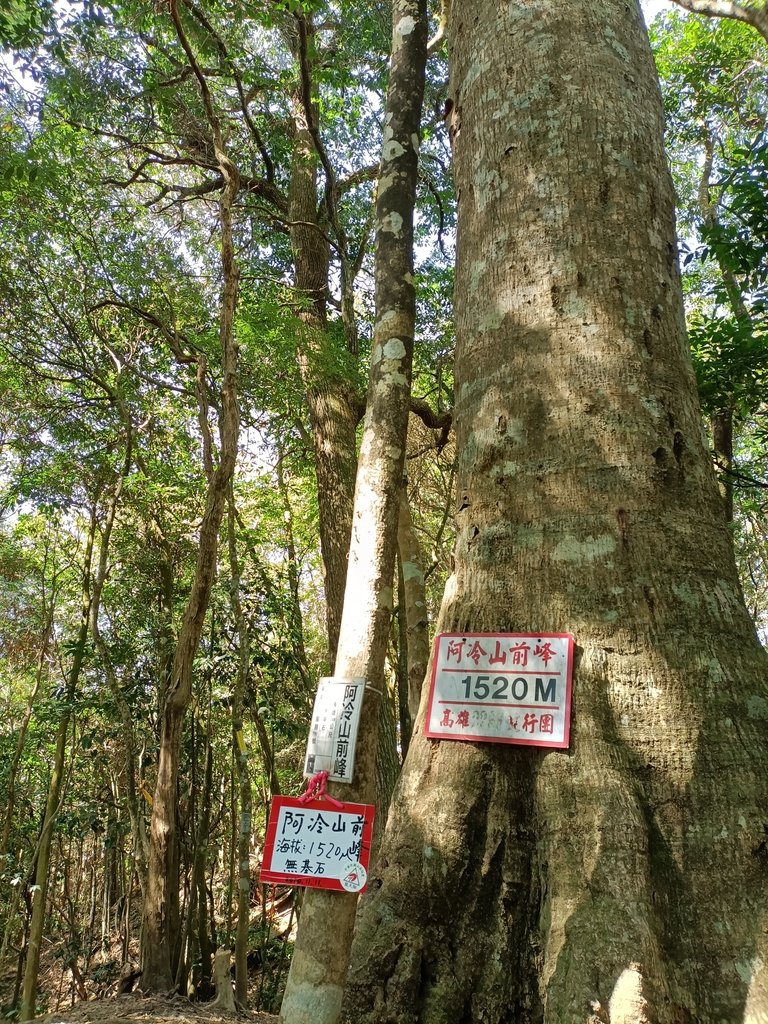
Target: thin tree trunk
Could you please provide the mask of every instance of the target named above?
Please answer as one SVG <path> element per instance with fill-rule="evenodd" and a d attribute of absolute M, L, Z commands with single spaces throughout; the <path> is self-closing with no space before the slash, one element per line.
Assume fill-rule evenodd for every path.
<path fill-rule="evenodd" d="M 733 450 L 734 406 L 729 404 L 716 410 L 711 417 L 711 429 L 720 489 L 727 523 L 732 523 L 734 508 Z M 704 160 L 698 195 L 700 212 L 705 226 L 713 230 L 719 226 L 716 204 L 711 201 L 711 178 L 714 160 L 715 138 L 705 126 L 704 149 Z M 752 327 L 752 320 L 737 280 L 731 268 L 716 254 L 718 266 L 733 315 L 740 324 Z"/>
<path fill-rule="evenodd" d="M 309 686 L 310 680 L 304 638 L 304 630 L 300 588 L 300 569 L 296 550 L 293 526 L 293 510 L 284 470 L 284 453 L 280 448 L 276 471 L 278 486 L 282 501 L 286 551 L 286 563 L 291 602 L 288 617 L 292 646 L 296 654 L 298 665 L 303 681 Z"/>
<path fill-rule="evenodd" d="M 411 723 L 416 721 L 429 655 L 429 637 L 425 582 L 420 547 L 414 529 L 406 491 L 404 486 L 400 498 L 398 526 L 398 548 L 403 579 L 404 615 L 406 626 L 407 648 L 408 702 Z"/>
<path fill-rule="evenodd" d="M 415 317 L 415 293 L 413 285 L 413 220 L 427 36 L 426 2 L 395 0 L 393 7 L 393 42 L 377 205 L 376 272 L 376 314 L 366 416 L 356 484 L 351 546 L 335 675 L 361 676 L 382 692 L 366 692 L 358 739 L 353 785 L 336 787 L 337 796 L 371 802 L 375 791 L 375 764 L 379 706 L 384 687 L 384 664 L 391 611 L 399 494 L 405 458 Z M 290 1024 L 332 1024 L 338 1019 L 355 914 L 356 897 L 308 889 L 305 894 L 295 948 L 281 1010 L 282 1018 Z"/>
<path fill-rule="evenodd" d="M 734 423 L 734 411 L 732 407 L 717 409 L 711 416 L 711 430 L 716 463 L 719 471 L 718 476 L 718 482 L 723 504 L 726 521 L 732 524 L 734 513 L 734 479 L 732 474 L 734 457 L 733 439 Z"/>
<path fill-rule="evenodd" d="M 236 890 L 237 868 L 237 845 L 234 838 L 237 833 L 238 824 L 237 803 L 236 769 L 234 765 L 234 753 L 233 751 L 230 767 L 229 836 L 228 859 L 228 879 L 226 889 L 226 927 L 225 932 L 230 942 L 233 934 L 233 923 L 234 901 Z"/>
<path fill-rule="evenodd" d="M 342 311 L 349 354 L 358 354 L 352 295 L 352 268 L 346 254 L 346 241 L 336 215 L 333 173 L 319 138 L 317 106 L 314 90 L 314 26 L 310 15 L 298 16 L 295 52 L 300 71 L 300 88 L 293 105 L 295 135 L 289 194 L 289 203 L 296 289 L 305 306 L 300 315 L 306 327 L 305 348 L 299 355 L 299 365 L 307 395 L 315 454 L 321 549 L 323 560 L 330 663 L 335 662 L 343 607 L 354 497 L 356 464 L 356 432 L 361 407 L 354 389 L 341 372 L 329 368 L 339 361 L 332 349 L 334 342 L 327 331 L 326 301 L 329 284 L 329 245 L 325 233 L 331 225 L 337 236 L 341 267 Z M 382 761 L 377 770 L 381 785 L 382 809 L 388 803 L 394 781 L 392 768 L 396 759 L 396 740 L 390 728 L 381 733 L 387 747 L 381 746 Z M 326 192 L 323 205 L 329 224 L 323 223 L 318 210 L 317 165 L 322 161 L 326 177 Z"/>
<path fill-rule="evenodd" d="M 29 880 L 22 884 L 16 885 L 13 889 L 6 913 L 6 918 L 4 925 L 2 942 L 0 944 L 0 968 L 5 964 L 8 949 L 11 944 L 11 940 L 22 895 L 22 889 L 25 888 Z"/>
<path fill-rule="evenodd" d="M 81 602 L 81 619 L 63 696 L 64 704 L 58 726 L 51 776 L 42 829 L 37 851 L 37 862 L 32 900 L 32 913 L 30 923 L 20 1016 L 21 1021 L 34 1020 L 42 937 L 43 933 L 49 881 L 49 868 L 54 825 L 60 809 L 64 779 L 66 746 L 74 699 L 85 656 L 88 633 L 91 592 L 91 571 L 97 522 L 96 508 L 98 500 L 96 495 L 91 512 L 91 519 L 83 559 L 83 586 Z"/>
<path fill-rule="evenodd" d="M 134 722 L 132 713 L 120 686 L 114 667 L 110 651 L 102 636 L 99 623 L 103 587 L 107 577 L 110 542 L 120 497 L 125 483 L 130 473 L 133 459 L 133 433 L 129 414 L 122 412 L 126 426 L 126 451 L 121 473 L 113 492 L 107 512 L 101 540 L 99 563 L 94 584 L 90 615 L 90 627 L 96 649 L 102 665 L 110 692 L 117 706 L 120 720 L 125 763 L 126 796 L 141 888 L 144 894 L 148 845 L 137 787 L 137 760 Z"/>
<path fill-rule="evenodd" d="M 743 602 L 712 466 L 702 443 L 700 415 L 687 345 L 675 248 L 673 196 L 662 145 L 663 119 L 651 56 L 638 5 L 618 0 L 543 0 L 501 5 L 492 0 L 453 0 L 451 20 L 451 124 L 458 195 L 456 405 L 458 524 L 454 575 L 446 588 L 437 631 L 571 632 L 577 643 L 570 751 L 426 739 L 417 723 L 375 874 L 361 909 L 347 1000 L 348 1020 L 368 1024 L 578 1024 L 712 1024 L 762 1021 L 768 1013 L 764 808 L 768 805 L 766 661 Z"/>
<path fill-rule="evenodd" d="M 231 582 L 230 600 L 238 641 L 238 669 L 232 696 L 232 738 L 234 759 L 237 768 L 240 810 L 237 837 L 232 836 L 232 843 L 237 845 L 238 874 L 237 897 L 237 926 L 235 938 L 235 997 L 238 1004 L 246 1010 L 248 999 L 248 978 L 247 961 L 250 920 L 250 852 L 252 821 L 252 792 L 248 759 L 248 751 L 243 731 L 243 709 L 246 685 L 250 670 L 250 641 L 249 630 L 240 599 L 241 574 L 236 542 L 234 496 L 231 487 L 228 498 L 228 544 Z"/>
<path fill-rule="evenodd" d="M 174 865 L 177 861 L 176 802 L 179 761 L 184 719 L 192 694 L 193 663 L 202 631 L 217 566 L 218 535 L 225 508 L 227 490 L 235 468 L 239 433 L 239 413 L 237 401 L 238 356 L 234 328 L 239 276 L 234 247 L 232 209 L 240 188 L 240 177 L 225 148 L 219 119 L 208 86 L 179 18 L 176 0 L 169 0 L 175 30 L 196 78 L 213 138 L 216 160 L 224 185 L 219 204 L 222 280 L 219 332 L 222 372 L 219 417 L 219 462 L 209 477 L 205 511 L 201 525 L 195 573 L 175 652 L 171 676 L 161 715 L 159 758 L 152 813 L 147 889 L 144 905 L 145 953 L 142 982 L 146 991 L 170 990 L 173 980 L 171 957 L 179 937 L 173 932 L 178 925 L 178 886 L 174 884 Z M 207 452 L 211 452 L 206 421 L 201 423 Z"/>
<path fill-rule="evenodd" d="M 261 753 L 261 759 L 264 765 L 264 775 L 269 781 L 269 790 L 268 797 L 273 797 L 281 793 L 280 782 L 274 760 L 274 753 L 272 745 L 263 722 L 259 717 L 258 709 L 251 708 L 251 720 L 257 736 Z"/>
<path fill-rule="evenodd" d="M 200 967 L 199 981 L 197 986 L 201 998 L 207 999 L 211 990 L 211 959 L 213 951 L 211 947 L 208 924 L 208 913 L 205 882 L 210 828 L 210 812 L 213 783 L 213 754 L 210 738 L 206 733 L 203 787 L 200 806 L 200 816 L 195 836 L 195 843 L 192 865 L 188 914 L 191 930 L 193 919 L 196 923 L 195 936 L 199 951 Z M 187 963 L 185 972 L 177 972 L 177 984 L 182 990 L 185 986 L 186 973 L 191 965 Z"/>
<path fill-rule="evenodd" d="M 410 712 L 408 698 L 408 646 L 407 627 L 405 607 L 405 592 L 401 558 L 398 551 L 397 572 L 398 590 L 397 613 L 397 662 L 396 666 L 397 678 L 398 722 L 401 759 L 404 762 L 407 753 L 413 726 L 413 719 Z"/>
<path fill-rule="evenodd" d="M 351 529 L 357 456 L 356 447 L 356 434 L 359 417 L 350 388 L 342 382 L 326 381 L 316 383 L 307 393 L 315 452 L 321 549 L 323 563 L 329 655 L 329 661 L 333 665 L 337 653 L 345 589 Z"/>
<path fill-rule="evenodd" d="M 382 675 L 382 687 L 378 715 L 378 730 L 375 767 L 376 771 L 375 794 L 376 815 L 374 826 L 372 849 L 372 855 L 376 854 L 380 845 L 392 796 L 401 768 L 401 763 L 397 747 L 397 732 L 392 698 L 387 681 L 386 676 Z"/>
<path fill-rule="evenodd" d="M 9 851 L 11 830 L 15 806 L 16 779 L 23 752 L 28 729 L 32 716 L 35 702 L 42 682 L 51 634 L 53 619 L 53 602 L 52 600 L 47 613 L 47 619 L 37 663 L 34 683 L 27 702 L 27 706 L 17 731 L 16 745 L 8 773 L 6 808 L 2 836 L 0 840 L 0 862 L 6 857 Z"/>

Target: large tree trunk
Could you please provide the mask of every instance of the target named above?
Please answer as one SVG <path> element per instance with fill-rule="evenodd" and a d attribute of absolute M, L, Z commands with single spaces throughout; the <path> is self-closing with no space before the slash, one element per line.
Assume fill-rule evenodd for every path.
<path fill-rule="evenodd" d="M 765 807 L 768 803 L 766 658 L 743 603 L 714 475 L 706 453 L 685 337 L 675 248 L 672 193 L 662 150 L 662 117 L 651 57 L 637 5 L 620 0 L 531 0 L 524 4 L 454 0 L 450 25 L 452 120 L 458 202 L 456 425 L 459 457 L 456 568 L 443 599 L 439 630 L 573 632 L 577 650 L 570 751 L 426 740 L 417 724 L 378 863 L 361 912 L 346 1005 L 349 1021 L 481 1023 L 755 1024 L 768 1018 Z"/>
<path fill-rule="evenodd" d="M 354 390 L 339 372 L 339 354 L 333 351 L 334 344 L 327 331 L 326 306 L 329 270 L 328 225 L 319 221 L 317 175 L 318 157 L 309 124 L 310 115 L 317 122 L 317 109 L 310 96 L 294 98 L 294 137 L 289 194 L 289 212 L 297 294 L 303 306 L 299 315 L 306 329 L 302 349 L 298 354 L 299 366 L 306 393 L 311 425 L 317 483 L 320 540 L 324 572 L 329 659 L 332 665 L 336 656 L 343 605 L 357 463 L 356 432 L 359 416 Z M 307 75 L 312 76 L 313 64 L 307 60 Z M 311 19 L 305 22 L 311 32 Z"/>

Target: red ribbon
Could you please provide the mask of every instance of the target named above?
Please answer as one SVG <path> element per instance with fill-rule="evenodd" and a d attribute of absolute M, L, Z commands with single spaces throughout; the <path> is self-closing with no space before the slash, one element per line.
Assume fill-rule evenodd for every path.
<path fill-rule="evenodd" d="M 307 781 L 307 790 L 299 797 L 300 803 L 307 804 L 318 799 L 324 798 L 334 806 L 340 809 L 345 805 L 341 802 L 336 800 L 327 793 L 326 788 L 329 773 L 326 771 L 320 771 Z"/>

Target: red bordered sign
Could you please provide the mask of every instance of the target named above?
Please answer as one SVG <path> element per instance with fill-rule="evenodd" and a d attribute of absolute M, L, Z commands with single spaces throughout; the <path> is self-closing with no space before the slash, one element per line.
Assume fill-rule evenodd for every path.
<path fill-rule="evenodd" d="M 425 733 L 428 738 L 568 748 L 569 743 L 574 640 L 570 634 L 530 634 L 453 633 L 436 636 Z"/>
<path fill-rule="evenodd" d="M 272 803 L 261 872 L 261 882 L 313 887 L 343 892 L 360 892 L 365 886 L 370 855 L 375 807 L 371 805 L 338 802 L 321 799 L 303 802 L 298 798 L 276 796 Z"/>

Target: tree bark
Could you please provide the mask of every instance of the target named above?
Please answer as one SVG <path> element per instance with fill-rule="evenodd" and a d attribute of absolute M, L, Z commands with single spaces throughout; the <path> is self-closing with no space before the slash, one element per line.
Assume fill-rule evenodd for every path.
<path fill-rule="evenodd" d="M 746 0 L 742 3 L 736 3 L 731 0 L 672 0 L 679 6 L 691 13 L 712 17 L 722 17 L 742 21 L 755 28 L 768 43 L 768 8 L 765 0 Z"/>
<path fill-rule="evenodd" d="M 718 480 L 726 521 L 733 523 L 734 505 L 733 452 L 734 404 L 730 403 L 713 411 L 710 421 L 715 459 L 718 470 Z M 708 127 L 703 126 L 704 159 L 698 194 L 699 207 L 704 225 L 711 229 L 719 227 L 717 204 L 711 200 L 711 183 L 716 139 Z M 737 279 L 732 270 L 715 249 L 715 256 L 731 309 L 737 322 L 752 329 L 752 319 L 746 305 Z"/>
<path fill-rule="evenodd" d="M 413 718 L 410 712 L 408 702 L 408 653 L 407 624 L 405 616 L 405 594 L 401 555 L 398 549 L 397 572 L 398 593 L 397 598 L 397 615 L 396 656 L 398 722 L 401 756 L 401 760 L 405 761 L 413 726 Z"/>
<path fill-rule="evenodd" d="M 194 945 L 198 954 L 199 968 L 196 973 L 194 989 L 200 999 L 208 999 L 211 991 L 211 962 L 215 948 L 210 939 L 209 919 L 207 902 L 206 873 L 208 858 L 208 839 L 210 834 L 211 808 L 213 789 L 213 751 L 209 734 L 204 735 L 205 750 L 203 788 L 200 815 L 194 845 L 188 913 L 190 932 L 194 937 Z M 186 966 L 187 971 L 196 965 L 190 955 L 190 961 Z M 182 980 L 177 970 L 177 983 Z M 183 991 L 184 986 L 179 984 L 179 990 Z"/>
<path fill-rule="evenodd" d="M 744 605 L 711 462 L 704 448 L 695 384 L 685 341 L 681 291 L 675 253 L 673 197 L 662 146 L 662 113 L 653 65 L 638 5 L 620 0 L 544 0 L 500 5 L 490 0 L 453 0 L 450 26 L 451 120 L 459 210 L 456 290 L 458 503 L 455 572 L 444 593 L 438 631 L 572 632 L 576 642 L 571 748 L 567 751 L 427 740 L 417 723 L 375 874 L 362 906 L 345 1008 L 347 1021 L 383 1024 L 598 1024 L 758 1023 L 768 1015 L 764 809 L 768 800 L 766 659 Z"/>
<path fill-rule="evenodd" d="M 211 1005 L 212 1009 L 216 1009 L 229 1014 L 235 1014 L 237 1010 L 234 993 L 232 987 L 230 971 L 231 956 L 228 949 L 218 949 L 214 958 L 214 983 L 216 990 L 216 997 Z"/>
<path fill-rule="evenodd" d="M 734 512 L 734 479 L 732 474 L 734 454 L 733 443 L 734 411 L 732 407 L 727 406 L 715 411 L 711 417 L 711 430 L 716 464 L 719 470 L 718 479 L 719 488 L 723 503 L 723 508 L 726 520 L 729 524 L 733 522 Z"/>
<path fill-rule="evenodd" d="M 45 611 L 46 619 L 38 655 L 34 681 L 22 719 L 17 729 L 16 744 L 8 772 L 8 780 L 6 790 L 6 805 L 2 835 L 0 839 L 0 860 L 4 860 L 8 854 L 15 807 L 16 787 L 16 778 L 23 753 L 28 728 L 31 721 L 37 697 L 42 681 L 46 665 L 52 632 L 54 607 L 53 598 Z"/>
<path fill-rule="evenodd" d="M 304 629 L 300 587 L 300 570 L 295 541 L 293 523 L 294 519 L 291 499 L 284 469 L 284 451 L 280 446 L 276 469 L 277 482 L 282 501 L 287 574 L 291 601 L 287 614 L 291 638 L 291 642 L 299 672 L 309 691 L 310 681 L 304 636 Z"/>
<path fill-rule="evenodd" d="M 326 235 L 329 226 L 320 222 L 318 207 L 317 171 L 318 159 L 312 132 L 317 130 L 317 114 L 311 91 L 311 81 L 303 85 L 309 95 L 294 97 L 294 137 L 289 194 L 290 230 L 295 272 L 295 288 L 303 307 L 299 315 L 305 330 L 302 350 L 297 354 L 309 410 L 317 483 L 320 541 L 324 572 L 329 659 L 332 665 L 336 655 L 343 604 L 352 516 L 357 458 L 356 430 L 359 419 L 354 391 L 334 367 L 338 360 L 327 333 L 326 300 L 329 284 L 329 247 Z M 307 77 L 311 76 L 314 66 L 309 60 L 306 67 Z"/>
<path fill-rule="evenodd" d="M 365 424 L 357 474 L 349 561 L 335 675 L 364 677 L 374 687 L 366 692 L 358 735 L 353 784 L 335 786 L 335 796 L 370 803 L 374 797 L 379 700 L 385 699 L 383 673 L 391 611 L 399 493 L 406 448 L 415 314 L 415 291 L 413 281 L 413 221 L 427 37 L 426 0 L 393 0 L 393 41 L 377 204 L 376 263 L 376 312 Z M 280 1015 L 285 1024 L 333 1024 L 338 1019 L 357 902 L 355 896 L 311 890 L 305 893 L 295 948 Z"/>
<path fill-rule="evenodd" d="M 382 672 L 382 687 L 378 710 L 378 734 L 376 744 L 376 774 L 375 793 L 376 815 L 374 822 L 372 845 L 372 856 L 376 856 L 381 842 L 392 796 L 401 768 L 401 760 L 398 754 L 397 743 L 397 728 L 395 719 L 392 695 Z"/>
<path fill-rule="evenodd" d="M 238 643 L 238 669 L 232 696 L 232 733 L 233 755 L 237 770 L 239 797 L 239 823 L 236 836 L 232 836 L 232 843 L 237 845 L 238 880 L 237 885 L 237 925 L 235 939 L 235 998 L 243 1009 L 247 1009 L 248 995 L 248 975 L 247 962 L 250 916 L 250 850 L 252 823 L 252 792 L 247 747 L 243 732 L 243 712 L 245 689 L 250 670 L 250 636 L 240 597 L 241 575 L 236 541 L 234 495 L 230 487 L 228 499 L 228 542 L 231 583 L 230 601 Z"/>
<path fill-rule="evenodd" d="M 415 722 L 420 702 L 422 686 L 429 657 L 429 637 L 425 582 L 420 546 L 414 530 L 406 488 L 402 488 L 400 500 L 398 527 L 398 545 L 403 583 L 404 609 L 407 643 L 408 702 L 411 723 Z"/>
<path fill-rule="evenodd" d="M 125 789 L 137 869 L 142 895 L 145 890 L 148 846 L 137 786 L 137 762 L 135 730 L 132 713 L 119 684 L 109 648 L 105 642 L 100 630 L 101 599 L 108 572 L 110 542 L 120 499 L 124 485 L 130 473 L 133 461 L 133 432 L 129 413 L 121 408 L 126 428 L 126 450 L 122 468 L 108 506 L 101 538 L 98 568 L 94 582 L 90 613 L 90 628 L 96 650 L 99 656 L 108 686 L 119 713 L 125 761 Z"/>

